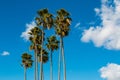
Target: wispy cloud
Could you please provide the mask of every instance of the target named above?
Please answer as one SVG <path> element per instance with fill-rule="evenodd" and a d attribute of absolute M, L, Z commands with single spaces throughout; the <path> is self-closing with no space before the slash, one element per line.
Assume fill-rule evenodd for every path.
<path fill-rule="evenodd" d="M 28 41 L 30 36 L 29 34 L 28 34 L 32 28 L 36 27 L 36 25 L 34 21 L 33 20 L 30 24 L 26 24 L 26 30 L 23 32 L 22 33 L 20 37 L 21 37 L 25 40 Z"/>
<path fill-rule="evenodd" d="M 98 16 L 100 13 L 100 9 L 96 8 L 94 10 Z"/>
<path fill-rule="evenodd" d="M 92 41 L 95 45 L 96 47 L 100 47 L 103 46 L 108 49 L 119 50 L 120 50 L 120 0 L 113 0 L 113 2 L 111 5 L 110 2 L 111 4 L 110 0 L 102 0 L 102 3 L 101 8 L 95 8 L 95 11 L 98 16 L 102 20 L 100 25 L 91 26 L 88 30 L 84 30 L 83 35 L 81 39 L 82 41 L 87 43 L 88 42 Z"/>
<path fill-rule="evenodd" d="M 76 24 L 74 28 L 78 28 L 80 26 L 80 22 Z"/>
<path fill-rule="evenodd" d="M 109 63 L 111 64 L 107 64 L 107 66 L 105 66 L 100 69 L 101 77 L 102 78 L 106 80 L 120 80 L 120 65 L 113 63 Z"/>
<path fill-rule="evenodd" d="M 11 54 L 7 51 L 3 51 L 1 54 L 1 56 L 7 56 Z"/>

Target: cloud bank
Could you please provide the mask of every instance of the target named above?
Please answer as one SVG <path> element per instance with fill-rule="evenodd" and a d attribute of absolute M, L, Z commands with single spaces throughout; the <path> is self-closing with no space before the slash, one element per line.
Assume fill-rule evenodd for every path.
<path fill-rule="evenodd" d="M 107 66 L 105 66 L 100 69 L 101 77 L 102 78 L 106 80 L 120 80 L 120 65 L 113 63 L 109 63 L 111 64 L 107 64 Z"/>
<path fill-rule="evenodd" d="M 34 21 L 29 24 L 26 24 L 26 29 L 23 33 L 22 31 L 21 37 L 25 40 L 28 41 L 30 36 L 28 33 L 29 33 L 32 28 L 36 27 L 36 25 Z"/>
<path fill-rule="evenodd" d="M 10 53 L 6 51 L 4 51 L 0 54 L 3 56 L 7 56 L 11 54 Z"/>
<path fill-rule="evenodd" d="M 97 16 L 100 17 L 101 21 L 101 25 L 97 25 L 91 26 L 88 30 L 84 30 L 84 31 L 82 35 L 81 41 L 88 43 L 88 42 L 92 42 L 94 43 L 96 47 L 100 47 L 102 46 L 108 49 L 115 50 L 120 50 L 120 0 L 102 0 L 101 8 L 97 8 L 93 9 L 95 10 Z"/>

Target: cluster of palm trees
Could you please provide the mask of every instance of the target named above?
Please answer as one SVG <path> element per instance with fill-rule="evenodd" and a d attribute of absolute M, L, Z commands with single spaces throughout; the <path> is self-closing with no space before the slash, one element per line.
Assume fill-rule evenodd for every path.
<path fill-rule="evenodd" d="M 60 50 L 58 62 L 58 80 L 60 80 L 60 73 L 61 59 L 62 57 L 63 64 L 64 80 L 66 80 L 66 65 L 64 53 L 64 47 L 63 38 L 69 34 L 69 32 L 70 28 L 69 28 L 71 20 L 70 15 L 66 10 L 62 9 L 58 10 L 57 12 L 57 16 L 55 17 L 50 13 L 49 13 L 48 9 L 42 9 L 37 12 L 38 16 L 35 18 L 36 24 L 38 26 L 36 26 L 30 30 L 31 31 L 27 34 L 31 34 L 30 35 L 29 39 L 31 43 L 30 47 L 31 48 L 29 49 L 34 51 L 34 61 L 30 58 L 33 56 L 27 53 L 22 54 L 22 64 L 24 68 L 25 73 L 24 76 L 25 76 L 24 80 L 26 80 L 26 69 L 32 66 L 33 61 L 34 63 L 35 68 L 34 66 L 35 71 L 34 73 L 35 75 L 34 80 L 38 80 L 44 80 L 43 65 L 45 63 L 48 61 L 50 61 L 50 80 L 53 80 L 53 59 L 52 57 L 54 50 L 58 50 L 60 48 Z M 55 33 L 53 36 L 53 33 L 50 37 L 46 37 L 45 32 L 45 30 L 51 30 L 49 29 L 54 29 Z M 38 65 L 40 62 L 40 71 L 38 71 Z M 40 75 L 39 74 L 38 76 L 38 72 L 40 72 Z M 61 46 L 59 48 L 59 43 L 60 45 Z M 60 40 L 56 39 L 59 38 Z M 40 77 L 40 79 L 39 79 L 39 75 Z"/>

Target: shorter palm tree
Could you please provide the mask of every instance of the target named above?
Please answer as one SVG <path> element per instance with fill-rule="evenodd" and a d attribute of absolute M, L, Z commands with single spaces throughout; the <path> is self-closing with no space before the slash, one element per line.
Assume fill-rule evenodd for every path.
<path fill-rule="evenodd" d="M 26 72 L 27 68 L 30 68 L 31 67 L 33 62 L 32 57 L 31 55 L 27 53 L 23 53 L 21 57 L 22 59 L 22 65 L 24 68 L 24 80 L 26 80 Z"/>
<path fill-rule="evenodd" d="M 53 80 L 53 66 L 52 55 L 53 51 L 58 49 L 59 45 L 59 41 L 57 40 L 55 36 L 49 36 L 51 37 L 47 38 L 47 44 L 46 45 L 48 49 L 50 52 L 50 80 Z"/>

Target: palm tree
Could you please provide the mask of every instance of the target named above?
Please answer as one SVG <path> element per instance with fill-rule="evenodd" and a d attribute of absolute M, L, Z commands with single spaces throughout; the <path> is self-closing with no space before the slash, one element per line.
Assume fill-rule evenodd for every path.
<path fill-rule="evenodd" d="M 63 67 L 64 75 L 64 80 L 66 80 L 66 64 L 64 54 L 64 48 L 63 39 L 66 35 L 67 37 L 70 29 L 69 26 L 70 26 L 71 18 L 69 17 L 70 15 L 66 10 L 62 9 L 61 9 L 57 11 L 57 16 L 55 20 L 55 26 L 56 34 L 59 35 L 60 39 L 60 48 L 61 54 L 60 52 L 59 57 L 58 70 L 58 80 L 60 80 L 60 62 L 61 58 L 60 60 L 61 57 L 60 57 L 62 53 L 62 57 L 63 61 L 62 59 L 63 63 Z"/>
<path fill-rule="evenodd" d="M 53 25 L 53 21 L 52 14 L 49 13 L 47 9 L 44 9 L 40 10 L 36 13 L 38 13 L 38 17 L 36 17 L 36 22 L 38 26 L 42 26 L 42 37 L 41 44 L 41 48 L 43 48 L 44 42 L 44 34 L 45 36 L 44 30 L 46 29 L 50 29 Z M 43 61 L 42 57 L 43 59 L 42 54 L 42 49 L 41 52 L 41 63 L 40 67 L 41 65 L 40 70 L 40 80 L 42 80 L 42 73 L 43 63 L 42 59 Z"/>
<path fill-rule="evenodd" d="M 48 52 L 44 49 L 42 49 L 42 61 L 44 65 L 48 60 Z M 41 62 L 41 51 L 38 55 L 38 61 Z M 44 72 L 42 67 L 42 80 L 44 80 Z M 41 47 L 38 48 L 41 49 Z M 40 50 L 39 49 L 39 51 L 40 51 Z"/>
<path fill-rule="evenodd" d="M 29 69 L 32 65 L 33 61 L 31 58 L 33 57 L 31 55 L 27 53 L 23 53 L 21 57 L 22 59 L 22 65 L 24 68 L 24 80 L 26 80 L 26 71 L 28 67 Z"/>
<path fill-rule="evenodd" d="M 46 45 L 48 49 L 50 52 L 50 80 L 53 80 L 53 66 L 52 55 L 53 51 L 58 49 L 59 45 L 58 46 L 59 41 L 57 40 L 55 36 L 49 36 L 51 37 L 47 38 L 47 44 Z"/>
<path fill-rule="evenodd" d="M 34 54 L 35 68 L 35 80 L 38 80 L 38 64 L 37 53 L 38 55 L 37 45 L 40 45 L 41 43 L 42 36 L 41 38 L 42 33 L 41 29 L 37 27 L 35 27 L 31 29 L 29 33 L 30 35 L 29 40 L 31 41 L 30 50 L 34 50 Z"/>

